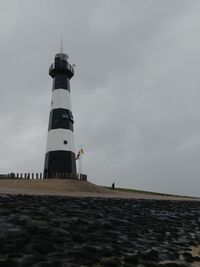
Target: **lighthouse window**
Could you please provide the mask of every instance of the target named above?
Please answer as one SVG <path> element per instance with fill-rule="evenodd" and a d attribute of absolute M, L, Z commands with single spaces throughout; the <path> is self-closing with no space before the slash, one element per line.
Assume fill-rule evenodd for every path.
<path fill-rule="evenodd" d="M 68 142 L 67 141 L 67 140 L 64 140 L 63 142 L 66 146 Z"/>
<path fill-rule="evenodd" d="M 62 118 L 64 119 L 68 119 L 69 117 L 69 115 L 67 114 L 62 114 Z"/>

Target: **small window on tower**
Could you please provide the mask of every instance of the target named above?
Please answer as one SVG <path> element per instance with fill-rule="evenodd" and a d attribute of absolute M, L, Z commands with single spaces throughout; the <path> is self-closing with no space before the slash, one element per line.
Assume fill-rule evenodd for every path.
<path fill-rule="evenodd" d="M 67 140 L 64 140 L 63 142 L 66 146 L 68 142 L 67 141 Z"/>
<path fill-rule="evenodd" d="M 65 119 L 69 119 L 69 115 L 67 114 L 62 114 L 62 118 Z"/>

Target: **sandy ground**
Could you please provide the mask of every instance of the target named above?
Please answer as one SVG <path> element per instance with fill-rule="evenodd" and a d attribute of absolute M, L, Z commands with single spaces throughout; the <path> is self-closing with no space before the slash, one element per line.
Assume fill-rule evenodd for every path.
<path fill-rule="evenodd" d="M 193 257 L 198 256 L 200 256 L 200 246 L 195 246 L 197 247 L 193 246 L 191 248 L 191 253 Z M 192 265 L 192 267 L 199 267 L 200 266 L 200 262 L 194 262 Z"/>
<path fill-rule="evenodd" d="M 94 184 L 87 181 L 71 180 L 57 179 L 31 180 L 33 179 L 28 180 L 22 179 L 2 179 L 0 182 L 0 194 L 17 194 L 40 195 L 56 195 L 63 196 L 86 197 L 93 197 L 126 198 L 149 199 L 174 200 L 195 200 L 199 201 L 200 198 L 185 197 L 167 196 L 154 195 L 141 193 L 127 193 L 110 190 Z"/>

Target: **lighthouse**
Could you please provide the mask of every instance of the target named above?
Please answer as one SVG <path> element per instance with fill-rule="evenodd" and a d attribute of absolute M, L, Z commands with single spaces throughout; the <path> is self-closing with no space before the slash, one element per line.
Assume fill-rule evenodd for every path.
<path fill-rule="evenodd" d="M 73 66 L 69 64 L 68 59 L 68 55 L 62 52 L 62 43 L 61 46 L 61 52 L 55 55 L 54 63 L 50 66 L 49 70 L 49 74 L 53 79 L 52 93 L 51 106 L 49 120 L 48 133 L 46 151 L 44 169 L 44 177 L 46 178 L 65 177 L 70 174 L 76 175 L 76 162 L 74 150 L 74 140 L 73 127 L 74 121 L 72 113 L 71 102 L 70 83 L 70 79 L 74 76 L 74 71 Z"/>

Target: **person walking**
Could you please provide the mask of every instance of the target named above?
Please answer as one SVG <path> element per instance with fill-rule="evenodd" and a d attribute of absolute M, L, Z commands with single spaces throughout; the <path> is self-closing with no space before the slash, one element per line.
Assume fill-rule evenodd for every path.
<path fill-rule="evenodd" d="M 115 190 L 115 183 L 113 181 L 111 188 L 113 190 Z"/>

